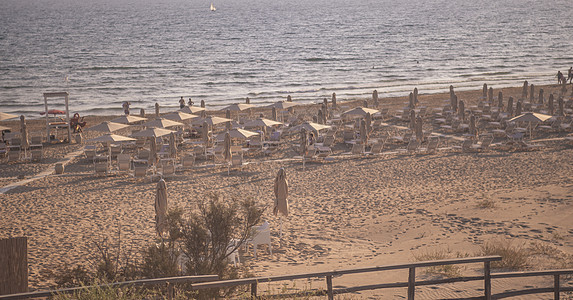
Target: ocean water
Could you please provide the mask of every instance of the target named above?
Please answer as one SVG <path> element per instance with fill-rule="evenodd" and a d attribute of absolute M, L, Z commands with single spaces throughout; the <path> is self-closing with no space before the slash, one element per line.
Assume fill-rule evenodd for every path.
<path fill-rule="evenodd" d="M 339 100 L 368 97 L 376 88 L 381 97 L 406 95 L 416 86 L 421 93 L 444 92 L 452 83 L 458 90 L 480 88 L 484 82 L 495 88 L 521 85 L 524 79 L 536 84 L 556 83 L 555 75 L 558 69 L 565 73 L 573 63 L 573 2 L 566 0 L 545 1 L 529 0 L 312 0 L 214 0 L 215 12 L 210 11 L 210 1 L 194 0 L 1 0 L 0 5 L 0 110 L 36 117 L 44 110 L 42 92 L 70 91 L 70 111 L 85 114 L 120 114 L 122 101 L 130 101 L 132 110 L 137 112 L 141 107 L 150 112 L 157 101 L 164 111 L 176 110 L 180 96 L 190 97 L 197 103 L 205 99 L 208 108 L 215 109 L 250 98 L 252 103 L 264 105 L 292 96 L 294 102 L 318 102 L 336 92 Z"/>

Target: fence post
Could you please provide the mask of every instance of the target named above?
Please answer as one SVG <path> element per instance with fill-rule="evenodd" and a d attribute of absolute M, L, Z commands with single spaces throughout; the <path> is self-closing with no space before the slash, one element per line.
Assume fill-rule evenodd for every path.
<path fill-rule="evenodd" d="M 333 294 L 332 275 L 327 275 L 326 278 L 327 288 L 328 298 L 329 300 L 333 300 L 334 299 Z"/>
<path fill-rule="evenodd" d="M 251 299 L 257 299 L 257 282 L 253 282 L 251 285 Z"/>
<path fill-rule="evenodd" d="M 408 300 L 414 300 L 415 294 L 415 267 L 411 267 L 409 268 L 408 287 Z"/>
<path fill-rule="evenodd" d="M 490 261 L 485 261 L 484 264 L 484 286 L 485 300 L 491 300 L 491 278 Z"/>
<path fill-rule="evenodd" d="M 560 275 L 558 274 L 554 274 L 554 298 L 555 300 L 559 300 L 560 298 Z"/>
<path fill-rule="evenodd" d="M 167 299 L 170 300 L 174 299 L 174 295 L 175 293 L 174 288 L 174 284 L 172 284 L 169 282 L 167 282 Z"/>
<path fill-rule="evenodd" d="M 28 292 L 28 275 L 27 252 L 27 237 L 18 237 L 16 238 L 0 239 L 0 295 Z"/>

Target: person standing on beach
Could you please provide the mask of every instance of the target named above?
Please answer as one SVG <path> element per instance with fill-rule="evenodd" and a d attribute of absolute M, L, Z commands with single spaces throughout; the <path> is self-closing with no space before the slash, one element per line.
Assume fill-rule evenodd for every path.
<path fill-rule="evenodd" d="M 558 70 L 557 76 L 558 80 L 558 84 L 561 84 L 564 78 L 563 74 L 559 71 Z"/>
<path fill-rule="evenodd" d="M 191 98 L 189 98 L 188 103 L 189 106 L 193 106 L 194 103 Z"/>
<path fill-rule="evenodd" d="M 129 110 L 130 102 L 126 101 L 124 101 L 122 105 L 125 115 L 129 115 L 130 114 Z"/>
<path fill-rule="evenodd" d="M 568 80 L 570 84 L 571 83 L 573 79 L 573 67 L 569 67 L 571 68 L 568 71 L 568 77 L 566 83 Z"/>
<path fill-rule="evenodd" d="M 185 101 L 182 95 L 179 101 L 180 106 L 180 110 L 181 109 L 185 107 Z"/>

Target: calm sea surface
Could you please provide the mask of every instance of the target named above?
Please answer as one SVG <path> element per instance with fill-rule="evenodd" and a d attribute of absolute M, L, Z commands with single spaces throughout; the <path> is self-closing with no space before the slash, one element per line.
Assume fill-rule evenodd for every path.
<path fill-rule="evenodd" d="M 382 97 L 408 94 L 415 86 L 423 93 L 443 92 L 452 84 L 459 90 L 481 87 L 484 82 L 495 88 L 521 85 L 524 79 L 536 84 L 556 82 L 555 75 L 558 69 L 565 73 L 573 63 L 573 2 L 569 0 L 540 1 L 536 0 L 279 0 L 215 0 L 216 12 L 209 11 L 210 1 L 192 0 L 1 0 L 0 5 L 0 110 L 37 117 L 43 109 L 42 93 L 69 90 L 71 111 L 86 114 L 120 114 L 122 101 L 130 101 L 135 112 L 144 107 L 149 112 L 157 101 L 165 111 L 177 109 L 179 96 L 196 101 L 205 100 L 209 109 L 215 109 L 250 98 L 252 103 L 265 104 L 284 99 L 290 94 L 296 102 L 318 102 L 336 92 L 339 100 L 367 97 L 376 88 Z"/>

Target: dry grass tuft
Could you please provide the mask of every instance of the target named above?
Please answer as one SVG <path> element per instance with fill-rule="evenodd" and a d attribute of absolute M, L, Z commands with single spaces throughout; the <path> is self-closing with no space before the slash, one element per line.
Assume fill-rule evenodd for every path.
<path fill-rule="evenodd" d="M 511 241 L 504 239 L 497 239 L 486 242 L 482 245 L 478 255 L 483 256 L 498 255 L 502 257 L 502 261 L 492 262 L 492 267 L 495 268 L 507 270 L 522 270 L 526 268 L 528 259 L 531 254 L 531 250 L 521 243 L 514 243 Z"/>
<path fill-rule="evenodd" d="M 459 252 L 454 253 L 449 249 L 434 249 L 416 253 L 413 254 L 415 261 L 425 261 L 440 260 L 456 258 L 467 257 L 467 254 L 463 254 Z M 442 266 L 437 266 L 429 267 L 425 268 L 425 272 L 429 274 L 433 274 L 442 275 L 450 278 L 457 277 L 461 276 L 462 267 L 458 265 L 444 265 Z"/>

